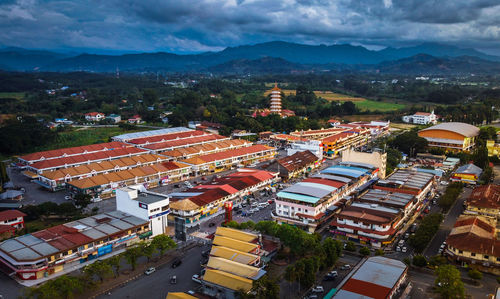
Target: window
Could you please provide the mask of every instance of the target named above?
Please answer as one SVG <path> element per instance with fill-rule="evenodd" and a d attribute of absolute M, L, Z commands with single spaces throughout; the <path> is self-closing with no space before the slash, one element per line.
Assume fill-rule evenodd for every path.
<path fill-rule="evenodd" d="M 484 259 L 489 259 L 489 256 L 488 255 L 484 255 Z"/>
<path fill-rule="evenodd" d="M 464 252 L 461 250 L 458 251 L 460 255 L 461 254 Z"/>
<path fill-rule="evenodd" d="M 477 255 L 475 253 L 471 253 L 471 256 L 475 257 Z"/>

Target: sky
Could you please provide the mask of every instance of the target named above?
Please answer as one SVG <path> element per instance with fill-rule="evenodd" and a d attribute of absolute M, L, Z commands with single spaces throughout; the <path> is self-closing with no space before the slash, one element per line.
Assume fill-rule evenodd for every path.
<path fill-rule="evenodd" d="M 500 0 L 287 0 L 179 0 L 175 1 L 165 0 L 0 0 L 0 46 L 11 46 L 35 49 L 68 50 L 111 53 L 164 51 L 178 53 L 193 53 L 222 50 L 227 47 L 259 43 L 278 40 L 306 44 L 349 44 L 362 45 L 370 49 L 380 49 L 386 46 L 402 47 L 427 42 L 438 42 L 479 49 L 487 53 L 500 55 Z"/>

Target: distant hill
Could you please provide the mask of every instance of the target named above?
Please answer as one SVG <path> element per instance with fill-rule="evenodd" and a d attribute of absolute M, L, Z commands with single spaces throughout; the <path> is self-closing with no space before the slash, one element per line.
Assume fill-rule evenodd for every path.
<path fill-rule="evenodd" d="M 66 57 L 66 55 L 54 52 L 37 50 L 28 50 L 20 48 L 8 47 L 10 48 L 6 48 L 0 49 L 0 65 L 1 69 L 6 70 L 32 71 L 34 70 L 55 62 Z"/>
<path fill-rule="evenodd" d="M 500 57 L 485 54 L 474 49 L 467 49 L 434 43 L 425 43 L 414 47 L 388 48 L 378 51 L 369 50 L 361 46 L 343 45 L 307 45 L 276 41 L 260 44 L 229 47 L 219 52 L 210 52 L 198 54 L 184 55 L 163 52 L 117 55 L 82 54 L 74 56 L 47 51 L 29 50 L 17 48 L 0 49 L 0 67 L 10 70 L 33 71 L 33 70 L 70 72 L 74 71 L 113 72 L 118 68 L 122 71 L 138 72 L 149 71 L 184 72 L 247 73 L 279 73 L 296 71 L 337 70 L 347 69 L 351 70 L 372 71 L 377 68 L 384 72 L 423 71 L 466 71 L 466 65 L 478 71 L 484 70 L 488 72 L 496 65 L 487 66 L 486 61 L 500 62 Z M 442 66 L 438 67 L 438 61 L 429 57 L 441 58 Z"/>

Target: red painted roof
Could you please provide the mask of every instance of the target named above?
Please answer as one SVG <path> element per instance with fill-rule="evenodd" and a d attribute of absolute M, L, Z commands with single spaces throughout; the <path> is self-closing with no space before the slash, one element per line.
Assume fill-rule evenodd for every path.
<path fill-rule="evenodd" d="M 96 112 L 88 112 L 90 113 L 86 113 L 85 116 L 91 116 L 104 115 L 104 113 Z"/>
<path fill-rule="evenodd" d="M 322 143 L 331 143 L 336 142 L 342 139 L 345 139 L 351 137 L 355 135 L 354 133 L 342 132 L 325 138 L 322 141 Z"/>
<path fill-rule="evenodd" d="M 391 289 L 386 287 L 365 281 L 359 280 L 351 278 L 343 285 L 342 290 L 343 290 L 362 295 L 370 298 L 379 299 L 386 299 L 390 293 Z"/>
<path fill-rule="evenodd" d="M 31 164 L 30 167 L 41 170 L 45 169 L 52 168 L 62 167 L 66 165 L 72 165 L 79 164 L 88 163 L 100 160 L 107 159 L 117 158 L 127 156 L 133 154 L 147 153 L 147 151 L 145 150 L 133 147 L 129 147 L 125 148 L 120 148 L 112 150 L 109 150 L 92 153 L 66 157 L 52 159 L 48 160 L 44 160 Z"/>
<path fill-rule="evenodd" d="M 81 245 L 87 244 L 93 241 L 93 239 L 88 237 L 81 233 L 77 230 L 73 228 L 62 225 L 58 225 L 38 232 L 33 233 L 32 235 L 43 240 L 47 242 L 51 245 L 62 251 L 68 250 Z"/>
<path fill-rule="evenodd" d="M 27 215 L 22 212 L 17 210 L 8 210 L 0 212 L 0 221 L 4 221 L 9 220 L 20 217 L 24 217 Z"/>
<path fill-rule="evenodd" d="M 110 142 L 90 145 L 75 147 L 65 148 L 53 150 L 37 152 L 25 155 L 19 158 L 28 161 L 36 161 L 42 159 L 42 158 L 47 159 L 62 157 L 65 155 L 69 156 L 73 155 L 82 154 L 86 152 L 88 153 L 108 150 L 113 149 L 130 147 L 132 146 L 121 142 L 114 141 Z"/>
<path fill-rule="evenodd" d="M 204 134 L 197 137 L 192 137 L 173 140 L 155 143 L 143 146 L 145 148 L 155 150 L 166 150 L 170 149 L 174 147 L 180 147 L 197 143 L 204 142 L 213 141 L 228 138 L 223 136 L 215 134 Z M 198 131 L 201 132 L 203 131 Z"/>
<path fill-rule="evenodd" d="M 129 143 L 138 144 L 155 143 L 178 139 L 187 138 L 204 135 L 207 133 L 200 131 L 188 131 L 186 132 L 174 133 L 159 135 L 155 136 L 132 139 L 128 141 Z"/>
<path fill-rule="evenodd" d="M 488 184 L 490 185 L 485 185 L 476 187 L 471 194 L 467 200 L 467 204 L 477 207 L 486 208 L 496 209 L 500 209 L 500 185 Z"/>
<path fill-rule="evenodd" d="M 303 181 L 303 182 L 307 182 L 321 184 L 331 186 L 339 189 L 340 188 L 345 185 L 346 185 L 346 183 L 338 181 L 336 181 L 328 179 L 313 178 L 309 178 L 304 180 Z"/>

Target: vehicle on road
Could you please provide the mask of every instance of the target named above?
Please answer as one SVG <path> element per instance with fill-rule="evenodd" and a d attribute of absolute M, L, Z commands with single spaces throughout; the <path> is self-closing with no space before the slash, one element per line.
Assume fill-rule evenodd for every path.
<path fill-rule="evenodd" d="M 404 253 L 408 252 L 407 251 L 407 247 L 402 247 L 401 251 Z"/>
<path fill-rule="evenodd" d="M 200 275 L 196 274 L 195 273 L 192 277 L 192 280 L 198 283 L 201 283 Z"/>
<path fill-rule="evenodd" d="M 171 267 L 172 268 L 176 268 L 182 264 L 182 261 L 180 259 L 176 259 L 172 262 Z"/>
<path fill-rule="evenodd" d="M 446 186 L 450 184 L 446 181 L 441 181 L 440 184 L 444 186 Z"/>
<path fill-rule="evenodd" d="M 250 213 L 254 213 L 259 211 L 259 209 L 257 208 L 253 208 L 249 210 Z"/>
<path fill-rule="evenodd" d="M 324 290 L 323 286 L 318 286 L 314 287 L 311 291 L 315 293 L 319 293 L 324 292 Z"/>
<path fill-rule="evenodd" d="M 303 298 L 306 299 L 316 299 L 319 297 L 315 294 L 311 294 L 305 297 Z"/>
<path fill-rule="evenodd" d="M 399 246 L 396 247 L 396 252 L 400 252 L 401 251 L 401 247 Z"/>
<path fill-rule="evenodd" d="M 177 278 L 175 275 L 171 277 L 170 280 L 170 284 L 176 284 L 177 282 Z"/>
<path fill-rule="evenodd" d="M 145 270 L 144 274 L 147 275 L 149 275 L 155 272 L 156 271 L 155 267 L 149 267 L 149 268 Z"/>
<path fill-rule="evenodd" d="M 348 264 L 346 264 L 340 267 L 342 268 L 339 269 L 343 270 L 347 270 L 351 269 L 351 266 Z"/>
<path fill-rule="evenodd" d="M 208 226 L 211 227 L 215 226 L 216 224 L 212 222 L 211 223 L 210 222 Z"/>
<path fill-rule="evenodd" d="M 73 198 L 69 195 L 67 195 L 63 198 L 66 200 L 70 200 Z"/>

